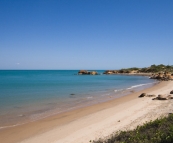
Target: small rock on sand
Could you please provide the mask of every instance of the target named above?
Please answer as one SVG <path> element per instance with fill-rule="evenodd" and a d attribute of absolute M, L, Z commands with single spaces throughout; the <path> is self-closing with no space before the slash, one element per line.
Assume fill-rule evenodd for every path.
<path fill-rule="evenodd" d="M 142 93 L 139 97 L 145 97 L 147 94 L 146 93 Z"/>

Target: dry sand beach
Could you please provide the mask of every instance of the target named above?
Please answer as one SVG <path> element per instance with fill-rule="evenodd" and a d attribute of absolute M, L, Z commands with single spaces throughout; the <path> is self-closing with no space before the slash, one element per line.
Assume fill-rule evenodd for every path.
<path fill-rule="evenodd" d="M 91 140 L 95 140 L 101 137 L 102 138 L 108 136 L 112 133 L 121 130 L 132 129 L 141 124 L 147 121 L 153 120 L 163 115 L 173 112 L 173 100 L 154 100 L 150 97 L 138 98 L 139 95 L 144 92 L 150 94 L 156 94 L 154 95 L 163 94 L 169 94 L 173 87 L 173 82 L 169 81 L 163 81 L 147 89 L 137 92 L 131 94 L 120 98 L 90 106 L 63 113 L 37 121 L 14 127 L 0 130 L 0 141 L 4 143 L 15 143 L 19 142 L 24 143 L 87 143 Z"/>

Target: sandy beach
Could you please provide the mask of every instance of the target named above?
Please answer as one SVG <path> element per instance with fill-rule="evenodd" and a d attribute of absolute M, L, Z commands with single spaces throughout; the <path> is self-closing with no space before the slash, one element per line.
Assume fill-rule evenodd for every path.
<path fill-rule="evenodd" d="M 173 51 L 173 0 L 95 0 L 0 0 L 0 71 L 0 143 L 79 143 L 116 142 L 121 138 L 124 142 L 141 143 L 139 142 L 160 143 L 173 143 Z M 112 139 L 115 134 L 115 141 Z"/>
<path fill-rule="evenodd" d="M 14 127 L 3 129 L 0 130 L 0 138 L 1 142 L 6 143 L 15 143 L 19 142 L 24 143 L 77 143 L 87 143 L 91 140 L 94 140 L 108 136 L 112 133 L 121 130 L 132 129 L 141 124 L 147 121 L 153 120 L 163 115 L 173 112 L 173 100 L 154 100 L 150 97 L 138 98 L 139 95 L 144 92 L 150 94 L 156 94 L 154 95 L 163 94 L 167 94 L 171 91 L 173 86 L 173 82 L 169 81 L 165 81 L 157 84 L 147 89 L 137 92 L 131 94 L 120 98 L 101 103 L 67 112 L 56 115 L 37 121 Z"/>

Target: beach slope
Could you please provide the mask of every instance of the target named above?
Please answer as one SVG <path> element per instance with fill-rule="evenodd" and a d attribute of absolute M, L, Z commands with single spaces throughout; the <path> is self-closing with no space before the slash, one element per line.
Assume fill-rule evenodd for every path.
<path fill-rule="evenodd" d="M 91 140 L 96 140 L 110 135 L 110 134 L 119 130 L 133 129 L 138 125 L 142 124 L 147 121 L 153 120 L 163 115 L 173 112 L 173 100 L 153 100 L 150 97 L 138 98 L 139 95 L 144 92 L 150 94 L 156 94 L 154 95 L 163 94 L 167 94 L 171 91 L 173 86 L 173 82 L 169 81 L 161 82 L 149 88 L 120 98 L 90 106 L 78 109 L 57 115 L 50 117 L 34 122 L 23 125 L 5 129 L 0 131 L 0 140 L 4 143 L 13 143 L 17 142 L 26 143 L 36 143 L 40 142 L 45 143 L 87 143 Z"/>

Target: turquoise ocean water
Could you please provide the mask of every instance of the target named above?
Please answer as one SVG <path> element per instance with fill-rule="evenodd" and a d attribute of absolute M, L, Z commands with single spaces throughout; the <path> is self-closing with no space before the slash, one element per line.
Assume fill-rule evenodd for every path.
<path fill-rule="evenodd" d="M 33 121 L 66 111 L 81 107 L 106 101 L 115 98 L 126 95 L 131 92 L 134 91 L 149 87 L 156 83 L 156 81 L 144 76 L 136 76 L 114 75 L 103 75 L 103 70 L 97 71 L 102 75 L 77 75 L 78 70 L 0 70 L 0 129 L 11 127 Z"/>

